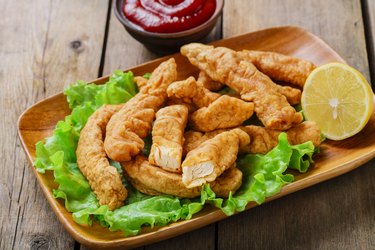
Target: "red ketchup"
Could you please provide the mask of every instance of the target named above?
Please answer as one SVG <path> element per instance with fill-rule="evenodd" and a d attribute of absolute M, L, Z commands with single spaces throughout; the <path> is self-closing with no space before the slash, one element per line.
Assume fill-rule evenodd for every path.
<path fill-rule="evenodd" d="M 140 27 L 146 31 L 160 33 L 172 33 L 187 30 L 200 25 L 209 19 L 213 14 L 216 8 L 216 0 L 124 0 L 123 9 L 124 14 L 128 20 Z"/>

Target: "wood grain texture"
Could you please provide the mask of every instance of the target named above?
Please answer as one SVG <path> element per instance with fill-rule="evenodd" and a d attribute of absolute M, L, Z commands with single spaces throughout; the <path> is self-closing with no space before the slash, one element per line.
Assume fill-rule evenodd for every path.
<path fill-rule="evenodd" d="M 2 174 L 0 180 L 0 249 L 74 249 L 75 242 L 63 227 L 52 211 L 41 190 L 21 148 L 17 134 L 16 125 L 18 116 L 29 106 L 49 95 L 59 92 L 73 80 L 83 77 L 88 79 L 97 77 L 103 38 L 104 26 L 107 2 L 99 0 L 93 1 L 41 1 L 0 1 L 1 28 L 0 43 L 0 82 L 1 86 L 0 97 L 0 137 L 2 141 L 0 145 L 0 170 Z"/>
<path fill-rule="evenodd" d="M 223 34 L 225 38 L 238 34 L 275 26 L 292 25 L 299 26 L 317 35 L 325 41 L 331 46 L 351 65 L 355 67 L 368 77 L 368 65 L 360 0 L 326 0 L 306 1 L 302 2 L 298 0 L 286 0 L 282 1 L 272 0 L 265 1 L 259 0 L 254 0 L 250 1 L 234 1 L 226 4 L 224 11 Z"/>
<path fill-rule="evenodd" d="M 374 160 L 355 171 L 327 182 L 251 210 L 219 223 L 218 232 L 218 249 L 373 249 L 375 245 L 375 189 L 373 181 L 375 175 Z M 224 37 L 268 27 L 288 24 L 301 26 L 319 36 L 335 49 L 349 64 L 357 68 L 369 79 L 369 70 L 360 1 L 343 0 L 337 1 L 332 0 L 306 1 L 289 0 L 281 1 L 235 1 L 225 5 L 223 33 Z M 241 22 L 235 19 L 241 16 Z"/>

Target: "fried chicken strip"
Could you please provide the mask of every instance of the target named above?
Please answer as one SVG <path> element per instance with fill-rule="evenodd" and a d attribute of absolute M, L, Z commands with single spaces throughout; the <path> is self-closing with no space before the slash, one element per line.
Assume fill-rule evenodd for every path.
<path fill-rule="evenodd" d="M 147 85 L 148 79 L 145 78 L 141 76 L 135 76 L 134 78 L 134 82 L 135 82 L 139 90 L 143 89 L 141 88 Z"/>
<path fill-rule="evenodd" d="M 167 90 L 167 94 L 169 98 L 174 98 L 181 99 L 187 103 L 192 103 L 199 108 L 206 107 L 221 96 L 220 94 L 212 92 L 207 89 L 201 85 L 198 84 L 194 77 L 190 77 L 185 80 L 175 82 L 170 85 Z"/>
<path fill-rule="evenodd" d="M 285 130 L 302 121 L 302 115 L 296 112 L 294 108 L 290 106 L 285 96 L 279 93 L 277 85 L 267 76 L 262 73 L 250 62 L 242 59 L 235 51 L 222 47 L 215 47 L 196 43 L 192 43 L 181 47 L 181 53 L 188 58 L 191 63 L 207 73 L 213 80 L 224 83 L 236 91 L 240 93 L 242 99 L 254 102 L 254 107 L 258 117 L 267 128 L 281 130 Z"/>
<path fill-rule="evenodd" d="M 290 105 L 295 105 L 300 103 L 301 99 L 301 90 L 287 86 L 283 86 L 277 85 L 278 91 L 281 94 L 286 97 L 286 98 Z"/>
<path fill-rule="evenodd" d="M 245 132 L 240 129 L 233 129 L 219 134 L 213 138 L 206 141 L 193 150 L 188 153 L 182 164 L 182 180 L 185 186 L 189 188 L 200 186 L 205 183 L 214 181 L 219 176 L 226 170 L 234 164 L 237 158 L 239 147 L 243 147 L 250 142 L 250 138 Z"/>
<path fill-rule="evenodd" d="M 222 83 L 217 81 L 212 80 L 204 71 L 200 71 L 197 81 L 199 85 L 200 85 L 211 91 L 218 91 L 224 87 L 226 85 Z"/>
<path fill-rule="evenodd" d="M 188 188 L 183 184 L 181 175 L 176 173 L 171 173 L 149 163 L 144 156 L 138 155 L 132 161 L 120 163 L 126 178 L 138 191 L 151 195 L 167 194 L 183 198 L 191 198 L 198 197 L 201 192 L 201 187 Z M 217 196 L 227 198 L 230 192 L 234 193 L 242 184 L 242 172 L 238 169 L 232 166 L 213 182 L 210 183 L 210 186 Z"/>
<path fill-rule="evenodd" d="M 281 131 L 273 130 L 258 126 L 251 125 L 238 127 L 249 135 L 251 139 L 250 143 L 239 149 L 240 153 L 254 153 L 265 154 L 278 145 L 278 137 L 281 132 L 286 132 L 288 140 L 291 145 L 297 145 L 311 140 L 315 147 L 319 146 L 321 142 L 320 131 L 316 124 L 310 121 L 306 121 L 293 127 L 286 131 Z M 204 142 L 227 130 L 217 130 L 206 133 L 195 131 L 187 131 L 184 135 L 185 140 L 183 148 L 183 154 L 186 154 L 196 148 Z"/>
<path fill-rule="evenodd" d="M 244 121 L 248 119 L 252 116 L 254 109 L 254 104 L 234 97 L 223 95 L 212 103 L 207 107 L 204 107 L 194 112 L 190 117 L 189 122 L 193 129 L 200 131 L 207 132 L 223 128 L 230 128 L 235 127 L 241 125 Z"/>
<path fill-rule="evenodd" d="M 177 77 L 176 64 L 173 58 L 160 64 L 153 72 L 146 85 L 141 88 L 140 92 L 127 102 L 120 111 L 113 115 L 108 123 L 106 130 L 106 137 L 104 143 L 105 150 L 109 158 L 118 161 L 128 161 L 142 150 L 144 146 L 143 138 L 145 138 L 151 129 L 153 120 L 158 109 L 162 107 L 167 98 L 166 90 L 169 84 L 176 80 Z"/>
<path fill-rule="evenodd" d="M 173 172 L 181 173 L 181 162 L 184 130 L 186 126 L 188 117 L 188 108 L 183 105 L 174 105 L 172 106 L 168 106 L 161 109 L 156 113 L 156 119 L 152 131 L 152 139 L 153 143 L 150 152 L 149 159 L 150 163 L 158 166 L 168 171 Z"/>
<path fill-rule="evenodd" d="M 127 191 L 122 183 L 120 175 L 116 168 L 110 165 L 107 158 L 104 148 L 103 141 L 106 126 L 111 116 L 120 109 L 123 105 L 104 105 L 92 114 L 88 120 L 85 126 L 81 131 L 76 152 L 77 158 L 77 163 L 79 168 L 88 181 L 92 189 L 98 198 L 100 205 L 108 205 L 109 209 L 113 210 L 123 205 L 127 195 Z"/>
<path fill-rule="evenodd" d="M 185 102 L 183 99 L 181 99 L 172 97 L 167 99 L 165 106 L 179 105 L 183 105 L 187 107 L 188 109 L 189 114 L 192 113 L 197 110 L 196 106 L 194 104 Z"/>
<path fill-rule="evenodd" d="M 276 84 L 278 92 L 286 97 L 289 104 L 294 105 L 300 103 L 301 95 L 301 90 L 287 86 L 283 86 L 277 85 Z M 199 85 L 203 85 L 206 89 L 213 91 L 216 91 L 222 89 L 225 84 L 212 80 L 204 71 L 200 71 L 199 76 L 197 82 Z"/>
<path fill-rule="evenodd" d="M 247 145 L 245 147 L 241 148 L 241 152 L 246 153 L 255 153 L 264 154 L 268 152 L 275 147 L 278 143 L 278 136 L 283 131 L 271 130 L 263 127 L 250 125 L 241 128 L 251 137 L 251 142 Z M 286 131 L 288 141 L 291 145 L 295 145 L 310 141 L 314 144 L 315 147 L 319 146 L 321 142 L 321 134 L 319 128 L 314 122 L 306 121 L 293 127 Z"/>
<path fill-rule="evenodd" d="M 278 53 L 272 52 L 258 51 L 248 50 L 244 50 L 239 52 L 243 58 L 253 63 L 256 67 L 259 70 L 273 79 L 290 83 L 301 87 L 302 89 L 308 76 L 316 66 L 312 63 L 302 59 L 289 56 Z"/>

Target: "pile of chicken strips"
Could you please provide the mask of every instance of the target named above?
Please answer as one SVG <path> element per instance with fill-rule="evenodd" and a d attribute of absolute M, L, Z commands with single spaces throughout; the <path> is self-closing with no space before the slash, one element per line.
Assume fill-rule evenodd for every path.
<path fill-rule="evenodd" d="M 301 91 L 308 75 L 315 67 L 311 62 L 272 52 L 254 51 L 236 51 L 226 48 L 193 43 L 181 47 L 181 54 L 200 70 L 198 78 L 191 77 L 177 82 L 177 66 L 173 58 L 161 63 L 152 73 L 150 78 L 134 77 L 140 91 L 130 100 L 123 104 L 102 106 L 91 116 L 81 132 L 77 150 L 77 160 L 79 168 L 88 180 L 101 205 L 107 205 L 112 210 L 123 206 L 127 195 L 127 191 L 116 168 L 110 165 L 109 159 L 120 162 L 126 179 L 139 191 L 151 195 L 169 194 L 179 197 L 192 198 L 200 195 L 202 185 L 209 184 L 218 197 L 228 197 L 230 192 L 235 193 L 242 183 L 242 173 L 236 166 L 236 160 L 239 154 L 257 153 L 265 154 L 278 144 L 278 135 L 282 132 L 286 132 L 289 143 L 294 145 L 310 141 L 317 147 L 320 143 L 320 131 L 314 122 L 303 122 L 302 114 L 292 107 L 300 102 Z M 152 136 L 152 145 L 148 158 L 142 154 L 144 139 L 150 132 Z M 243 125 L 253 115 L 257 117 L 264 126 Z M 235 94 L 221 94 L 216 92 L 226 86 L 235 91 Z M 290 83 L 288 86 L 279 85 L 273 81 Z"/>

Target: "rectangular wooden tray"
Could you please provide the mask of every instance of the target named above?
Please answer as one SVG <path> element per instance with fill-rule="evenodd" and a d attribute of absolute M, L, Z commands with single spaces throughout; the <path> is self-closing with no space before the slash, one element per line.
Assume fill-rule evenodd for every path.
<path fill-rule="evenodd" d="M 149 244 L 185 233 L 226 218 L 220 210 L 207 206 L 190 220 L 177 222 L 163 227 L 145 228 L 140 235 L 126 238 L 121 232 L 112 232 L 96 224 L 91 227 L 81 226 L 73 221 L 71 214 L 67 212 L 61 199 L 53 199 L 52 189 L 57 187 L 53 180 L 53 175 L 50 170 L 45 174 L 38 173 L 32 165 L 35 158 L 35 143 L 51 135 L 57 122 L 70 113 L 64 94 L 60 93 L 41 101 L 28 109 L 20 116 L 18 123 L 18 133 L 31 167 L 50 205 L 63 225 L 74 238 L 81 243 L 90 247 L 101 248 L 129 248 Z M 321 147 L 321 153 L 316 157 L 314 165 L 306 174 L 296 174 L 296 181 L 284 187 L 279 194 L 266 200 L 269 201 L 329 179 L 352 170 L 375 157 L 375 114 L 373 114 L 368 124 L 363 131 L 351 138 L 337 142 L 326 140 Z M 311 61 L 318 65 L 334 61 L 345 62 L 339 55 L 318 37 L 300 28 L 288 26 L 272 28 L 214 42 L 215 46 L 225 46 L 235 50 L 248 49 L 274 51 L 306 59 Z M 178 78 L 183 79 L 191 75 L 197 76 L 198 70 L 179 54 L 174 54 L 178 67 Z M 169 56 L 124 70 L 130 70 L 136 75 L 142 75 L 147 72 L 151 72 L 159 63 L 170 57 Z M 107 81 L 108 76 L 91 81 L 94 83 L 101 84 Z M 256 203 L 250 203 L 246 209 L 254 207 Z"/>

